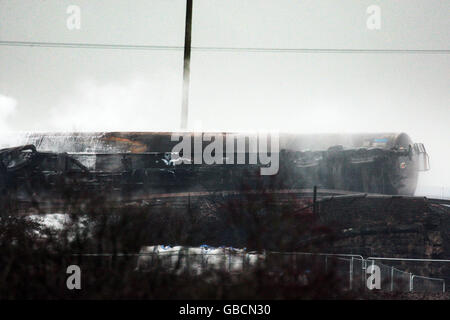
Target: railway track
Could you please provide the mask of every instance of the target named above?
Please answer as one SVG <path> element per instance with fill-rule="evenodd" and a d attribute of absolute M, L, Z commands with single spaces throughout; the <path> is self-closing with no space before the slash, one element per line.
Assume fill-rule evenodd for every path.
<path fill-rule="evenodd" d="M 100 204 L 113 209 L 124 206 L 161 206 L 177 208 L 182 208 L 198 201 L 207 200 L 213 201 L 219 199 L 244 198 L 259 196 L 264 197 L 273 195 L 275 204 L 299 202 L 305 204 L 312 203 L 314 196 L 314 190 L 306 188 L 304 189 L 287 189 L 265 190 L 247 190 L 243 191 L 235 190 L 209 191 L 175 192 L 142 194 L 127 198 L 113 197 Z M 450 205 L 450 200 L 415 196 L 397 195 L 388 195 L 372 193 L 358 193 L 350 191 L 331 189 L 317 189 L 316 196 L 318 202 L 328 201 L 333 199 L 356 198 L 398 198 L 426 200 L 430 203 L 441 205 Z M 63 199 L 56 199 L 41 201 L 36 199 L 32 200 L 21 200 L 17 201 L 20 214 L 27 214 L 27 211 L 43 213 L 61 212 L 61 210 L 67 209 L 67 201 Z"/>

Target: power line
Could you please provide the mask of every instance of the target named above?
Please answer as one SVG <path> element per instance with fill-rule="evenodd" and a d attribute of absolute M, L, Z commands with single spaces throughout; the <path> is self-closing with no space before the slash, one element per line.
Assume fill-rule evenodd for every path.
<path fill-rule="evenodd" d="M 209 52 L 247 52 L 298 53 L 328 53 L 345 54 L 349 53 L 360 54 L 449 54 L 450 50 L 432 49 L 353 49 L 331 48 L 290 48 L 250 47 L 228 47 L 192 46 L 192 51 Z M 0 41 L 0 45 L 4 46 L 29 47 L 67 48 L 88 49 L 102 49 L 125 50 L 145 50 L 168 51 L 183 51 L 185 46 L 171 46 L 149 45 L 109 44 L 87 43 L 74 43 L 52 42 L 39 42 L 17 41 Z"/>
<path fill-rule="evenodd" d="M 371 53 L 380 54 L 378 53 L 387 54 L 449 54 L 450 50 L 422 49 L 423 50 L 411 49 L 348 49 L 326 48 L 263 48 L 241 47 L 192 47 L 193 50 L 204 51 L 224 51 L 247 52 L 271 52 L 278 53 L 276 52 L 291 53 Z"/>
<path fill-rule="evenodd" d="M 0 41 L 0 45 L 7 46 L 13 46 L 36 47 L 43 47 L 66 48 L 70 48 L 93 49 L 107 49 L 130 50 L 161 50 L 165 51 L 174 50 L 182 50 L 185 48 L 181 46 L 167 46 L 145 45 L 134 45 L 112 44 L 105 44 L 83 43 L 71 43 L 49 42 L 36 42 L 14 41 Z"/>

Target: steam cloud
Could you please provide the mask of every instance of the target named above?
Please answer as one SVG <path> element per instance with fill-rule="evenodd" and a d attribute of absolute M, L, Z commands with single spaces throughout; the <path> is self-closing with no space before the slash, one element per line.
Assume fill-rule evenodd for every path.
<path fill-rule="evenodd" d="M 8 123 L 9 118 L 15 113 L 16 109 L 17 101 L 13 98 L 5 96 L 0 94 L 0 133 L 5 133 L 11 130 L 11 129 Z"/>
<path fill-rule="evenodd" d="M 79 85 L 72 96 L 67 97 L 53 108 L 50 113 L 51 119 L 50 127 L 55 131 L 138 131 L 169 130 L 177 126 L 179 121 L 178 113 L 171 106 L 179 107 L 179 97 L 168 92 L 169 86 L 163 81 L 152 81 L 140 79 L 133 79 L 124 83 L 117 82 L 101 83 L 90 80 L 85 81 Z"/>

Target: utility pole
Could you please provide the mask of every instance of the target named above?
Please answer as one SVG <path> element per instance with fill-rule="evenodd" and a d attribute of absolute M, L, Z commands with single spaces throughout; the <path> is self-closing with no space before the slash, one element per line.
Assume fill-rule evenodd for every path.
<path fill-rule="evenodd" d="M 182 105 L 181 116 L 181 130 L 187 130 L 188 114 L 189 97 L 190 75 L 190 66 L 191 44 L 192 16 L 192 12 L 193 0 L 187 0 L 186 9 L 185 32 L 184 58 L 183 81 Z"/>

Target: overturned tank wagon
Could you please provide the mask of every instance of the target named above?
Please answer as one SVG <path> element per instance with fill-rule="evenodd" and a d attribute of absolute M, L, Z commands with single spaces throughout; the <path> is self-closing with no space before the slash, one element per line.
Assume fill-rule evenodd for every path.
<path fill-rule="evenodd" d="M 131 200 L 173 193 L 230 191 L 268 189 L 273 190 L 310 188 L 314 186 L 325 189 L 335 189 L 357 192 L 399 195 L 414 195 L 419 172 L 429 169 L 428 155 L 423 144 L 414 142 L 404 133 L 298 135 L 294 134 L 264 135 L 236 133 L 187 133 L 109 132 L 105 133 L 37 133 L 23 134 L 16 139 L 20 144 L 0 150 L 0 187 L 3 206 L 7 198 L 27 202 L 52 203 L 76 196 L 87 197 L 101 193 L 112 199 Z"/>

